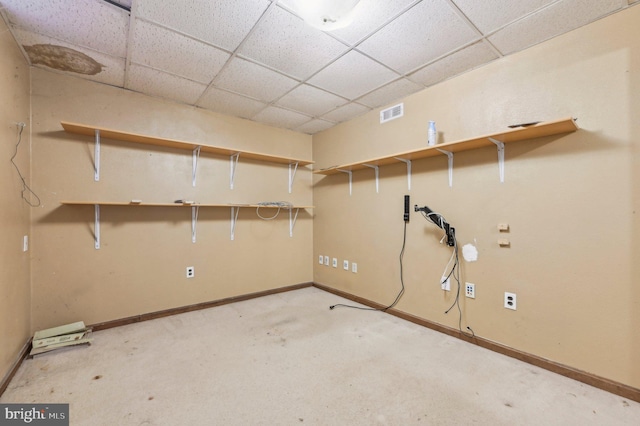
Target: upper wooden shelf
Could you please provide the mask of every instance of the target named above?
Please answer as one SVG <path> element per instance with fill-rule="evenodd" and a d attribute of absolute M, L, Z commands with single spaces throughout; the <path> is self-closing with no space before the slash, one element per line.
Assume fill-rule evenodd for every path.
<path fill-rule="evenodd" d="M 313 163 L 313 161 L 304 160 L 240 150 L 178 140 L 162 138 L 121 131 L 100 127 L 62 121 L 61 124 L 65 131 L 69 133 L 79 134 L 89 136 L 95 136 L 95 131 L 99 129 L 101 138 L 106 138 L 136 143 L 168 147 L 186 150 L 193 150 L 200 146 L 202 152 L 208 152 L 213 154 L 230 156 L 240 153 L 242 158 L 246 158 L 274 163 L 287 164 L 296 163 L 301 166 L 305 166 Z"/>
<path fill-rule="evenodd" d="M 343 171 L 353 171 L 363 169 L 369 166 L 380 166 L 397 163 L 403 160 L 416 160 L 435 156 L 446 155 L 439 150 L 455 153 L 490 146 L 495 146 L 493 140 L 505 143 L 520 141 L 548 136 L 574 132 L 579 129 L 573 118 L 569 117 L 564 119 L 542 123 L 525 127 L 511 129 L 507 131 L 463 140 L 445 143 L 417 150 L 398 153 L 391 155 L 328 168 L 314 171 L 315 174 L 330 175 L 339 173 Z"/>
<path fill-rule="evenodd" d="M 286 209 L 289 207 L 285 207 L 274 205 L 246 204 L 237 204 L 233 203 L 225 204 L 195 203 L 168 203 L 120 202 L 87 201 L 61 201 L 60 203 L 64 205 L 90 205 L 113 206 L 131 206 L 164 207 L 233 207 L 242 208 L 246 207 L 253 208 L 279 208 Z M 292 205 L 291 208 L 296 209 L 314 208 L 314 206 L 304 206 Z"/>

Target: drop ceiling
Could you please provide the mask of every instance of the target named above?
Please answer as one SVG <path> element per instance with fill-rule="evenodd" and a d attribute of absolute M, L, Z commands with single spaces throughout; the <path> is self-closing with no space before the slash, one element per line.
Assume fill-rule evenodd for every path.
<path fill-rule="evenodd" d="M 325 33 L 309 26 L 291 10 L 291 0 L 0 0 L 0 12 L 29 63 L 34 66 L 206 109 L 304 133 L 313 134 L 395 101 L 444 80 L 569 31 L 640 2 L 629 0 L 362 0 L 349 27 Z"/>

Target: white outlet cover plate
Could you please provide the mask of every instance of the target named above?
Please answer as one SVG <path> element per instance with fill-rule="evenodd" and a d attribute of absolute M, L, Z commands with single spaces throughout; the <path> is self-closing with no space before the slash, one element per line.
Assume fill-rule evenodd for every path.
<path fill-rule="evenodd" d="M 471 298 L 475 298 L 475 284 L 467 282 L 465 284 L 465 293 L 466 297 Z"/>
<path fill-rule="evenodd" d="M 443 276 L 440 281 L 441 285 L 441 289 L 446 291 L 450 291 L 450 278 L 448 278 L 445 276 Z"/>
<path fill-rule="evenodd" d="M 351 267 L 352 273 L 357 273 L 358 271 L 357 267 L 357 263 L 353 262 L 352 261 Z"/>
<path fill-rule="evenodd" d="M 343 269 L 347 271 L 349 270 L 349 261 L 347 260 L 343 260 Z"/>
<path fill-rule="evenodd" d="M 323 264 L 324 258 L 322 255 L 319 255 L 318 263 L 321 265 Z"/>
<path fill-rule="evenodd" d="M 504 295 L 504 307 L 508 309 L 515 310 L 517 309 L 517 301 L 516 294 L 514 293 L 505 292 Z"/>
<path fill-rule="evenodd" d="M 324 256 L 324 265 L 327 266 L 329 265 L 329 256 Z"/>
<path fill-rule="evenodd" d="M 335 268 L 337 268 L 338 264 L 338 262 L 337 258 L 333 258 L 332 261 L 332 266 Z"/>

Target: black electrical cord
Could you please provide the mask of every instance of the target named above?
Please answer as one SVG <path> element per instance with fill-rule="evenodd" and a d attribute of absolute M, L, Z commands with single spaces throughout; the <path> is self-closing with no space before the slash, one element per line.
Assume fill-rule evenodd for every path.
<path fill-rule="evenodd" d="M 453 307 L 457 307 L 459 314 L 458 327 L 460 332 L 466 336 L 471 338 L 475 337 L 475 333 L 470 326 L 465 327 L 470 333 L 462 330 L 462 312 L 459 304 L 461 283 L 460 282 L 460 276 L 459 259 L 457 239 L 453 235 L 454 261 L 452 268 L 443 280 L 442 284 L 452 277 L 454 278 L 457 284 L 456 296 L 452 305 L 445 311 L 445 315 L 449 313 Z M 423 211 L 422 214 L 427 220 L 430 220 L 429 216 L 435 216 L 440 224 L 439 226 L 444 229 L 443 224 L 448 222 L 439 214 L 432 212 L 428 214 Z M 444 238 L 448 237 L 446 234 Z"/>
<path fill-rule="evenodd" d="M 21 197 L 29 206 L 33 207 L 37 207 L 41 205 L 41 201 L 39 197 L 35 194 L 27 184 L 17 165 L 14 160 L 18 152 L 18 148 L 20 144 L 22 139 L 22 135 L 25 125 L 24 123 L 18 123 L 19 130 L 18 135 L 18 140 L 15 147 L 15 151 L 13 155 L 10 160 L 17 172 L 21 180 L 22 184 Z M 27 199 L 24 194 L 26 190 L 36 198 L 37 202 L 36 204 L 32 203 L 29 199 Z"/>
<path fill-rule="evenodd" d="M 332 310 L 337 307 L 343 307 L 357 309 L 361 310 L 382 311 L 384 312 L 393 307 L 398 303 L 405 291 L 405 287 L 403 277 L 403 258 L 406 244 L 407 226 L 407 221 L 405 221 L 404 224 L 403 240 L 402 247 L 399 257 L 400 271 L 400 275 L 401 289 L 395 299 L 393 303 L 384 308 L 359 307 L 354 305 L 340 304 L 331 305 L 328 309 Z"/>

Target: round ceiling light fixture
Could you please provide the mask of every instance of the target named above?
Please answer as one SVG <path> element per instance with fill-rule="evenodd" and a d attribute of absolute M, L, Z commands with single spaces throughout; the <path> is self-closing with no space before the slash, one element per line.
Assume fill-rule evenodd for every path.
<path fill-rule="evenodd" d="M 286 2 L 298 15 L 304 19 L 307 24 L 323 31 L 330 31 L 346 27 L 353 21 L 353 13 L 360 0 L 290 0 Z"/>

